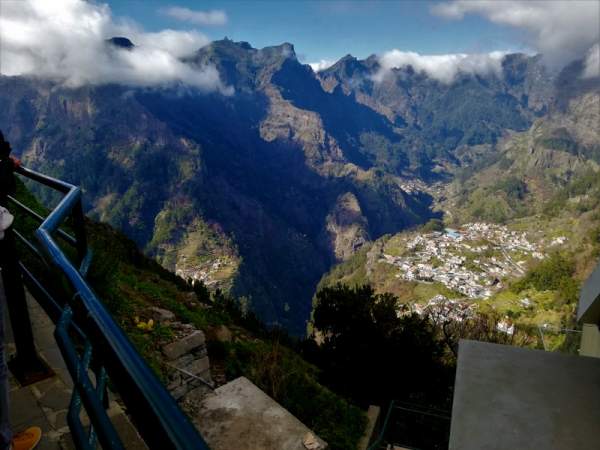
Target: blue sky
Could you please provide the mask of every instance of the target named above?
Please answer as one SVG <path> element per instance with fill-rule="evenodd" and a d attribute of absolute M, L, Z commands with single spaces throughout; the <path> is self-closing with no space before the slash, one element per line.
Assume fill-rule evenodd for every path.
<path fill-rule="evenodd" d="M 352 1 L 340 2 L 290 1 L 199 1 L 189 0 L 169 1 L 147 0 L 108 0 L 113 15 L 127 17 L 136 21 L 149 31 L 167 28 L 178 29 L 197 29 L 212 39 L 219 39 L 226 36 L 232 39 L 248 41 L 256 48 L 287 42 L 294 44 L 298 55 L 303 62 L 314 62 L 322 59 L 335 60 L 349 53 L 362 59 L 373 53 L 379 54 L 392 49 L 417 52 L 425 54 L 466 53 L 477 53 L 498 50 L 528 50 L 521 32 L 509 26 L 493 23 L 478 15 L 467 15 L 461 20 L 449 20 L 431 13 L 430 8 L 435 3 L 423 1 Z M 223 10 L 227 16 L 227 23 L 223 25 L 196 25 L 174 19 L 160 11 L 173 6 L 183 7 L 193 10 Z"/>
<path fill-rule="evenodd" d="M 247 41 L 257 48 L 289 42 L 294 43 L 299 59 L 319 70 L 348 53 L 361 58 L 377 53 L 383 70 L 409 65 L 443 82 L 452 82 L 457 72 L 475 73 L 497 71 L 504 51 L 522 51 L 542 54 L 544 63 L 557 70 L 576 59 L 584 59 L 586 78 L 600 75 L 600 0 L 541 1 L 519 0 L 449 0 L 442 2 L 408 1 L 363 1 L 345 2 L 275 1 L 109 0 L 1 0 L 3 5 L 0 20 L 0 73 L 4 75 L 33 75 L 60 81 L 66 86 L 117 82 L 134 86 L 157 86 L 177 82 L 203 90 L 231 94 L 231 87 L 224 84 L 215 66 L 191 67 L 183 59 L 210 42 L 225 37 Z M 127 36 L 136 44 L 135 51 L 114 54 L 106 49 L 105 39 L 114 36 Z"/>

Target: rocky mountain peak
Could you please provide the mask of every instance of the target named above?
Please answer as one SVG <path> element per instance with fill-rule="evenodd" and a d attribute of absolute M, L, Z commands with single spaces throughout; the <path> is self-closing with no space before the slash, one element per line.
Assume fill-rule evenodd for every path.
<path fill-rule="evenodd" d="M 289 59 L 290 60 L 297 61 L 297 58 L 293 44 L 288 43 L 284 43 L 279 45 L 266 47 L 262 48 L 259 52 L 263 60 L 269 62 L 274 62 L 281 63 Z"/>
<path fill-rule="evenodd" d="M 367 72 L 367 69 L 364 64 L 351 54 L 347 54 L 330 67 L 324 70 L 319 74 L 323 77 L 336 76 L 339 78 L 348 78 L 353 76 L 358 73 L 363 74 Z"/>
<path fill-rule="evenodd" d="M 108 44 L 118 48 L 121 48 L 129 50 L 133 49 L 135 46 L 132 42 L 132 41 L 125 37 L 116 36 L 106 40 Z"/>

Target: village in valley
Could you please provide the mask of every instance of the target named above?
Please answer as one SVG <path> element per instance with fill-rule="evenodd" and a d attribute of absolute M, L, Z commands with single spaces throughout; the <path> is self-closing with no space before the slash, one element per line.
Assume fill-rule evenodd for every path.
<path fill-rule="evenodd" d="M 403 281 L 435 284 L 438 283 L 457 295 L 453 299 L 438 293 L 424 304 L 412 303 L 410 310 L 419 314 L 434 314 L 438 320 L 461 321 L 471 316 L 477 308 L 477 301 L 487 299 L 502 289 L 508 280 L 520 277 L 524 274 L 530 262 L 545 259 L 544 249 L 559 246 L 565 243 L 567 238 L 563 236 L 557 237 L 548 242 L 532 240 L 525 232 L 510 230 L 506 226 L 480 222 L 466 224 L 456 229 L 447 228 L 442 231 L 404 235 L 401 242 L 389 247 L 385 247 L 380 255 L 379 262 L 391 265 L 399 270 L 394 276 Z M 514 333 L 514 324 L 506 318 L 497 324 L 498 330 L 510 334 Z M 519 300 L 523 307 L 527 308 L 531 306 L 531 302 L 527 297 Z"/>
<path fill-rule="evenodd" d="M 182 256 L 176 265 L 175 273 L 180 277 L 192 283 L 202 282 L 205 286 L 215 289 L 227 290 L 231 284 L 232 275 L 237 270 L 238 262 L 234 257 L 227 255 L 222 255 L 214 258 L 195 259 Z"/>
<path fill-rule="evenodd" d="M 404 237 L 400 247 L 388 252 L 385 248 L 380 256 L 380 262 L 389 264 L 399 269 L 395 277 L 403 280 L 424 283 L 439 283 L 457 294 L 456 299 L 450 301 L 441 295 L 432 298 L 427 305 L 414 305 L 414 310 L 420 314 L 424 308 L 432 307 L 443 301 L 453 311 L 466 308 L 477 300 L 488 298 L 501 289 L 508 279 L 518 278 L 524 274 L 529 262 L 544 259 L 544 248 L 558 246 L 564 244 L 567 238 L 563 236 L 557 237 L 549 242 L 536 242 L 528 237 L 527 233 L 509 230 L 506 226 L 480 222 L 466 224 L 457 229 L 447 228 L 441 231 L 413 234 Z M 522 302 L 530 301 L 525 298 Z"/>

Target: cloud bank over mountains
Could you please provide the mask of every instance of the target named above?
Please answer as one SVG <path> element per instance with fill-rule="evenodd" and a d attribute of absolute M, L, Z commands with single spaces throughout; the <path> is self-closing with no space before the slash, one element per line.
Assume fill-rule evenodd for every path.
<path fill-rule="evenodd" d="M 375 82 L 380 82 L 394 69 L 410 66 L 417 72 L 421 72 L 438 81 L 447 84 L 452 83 L 460 73 L 474 75 L 487 75 L 494 74 L 501 77 L 502 69 L 502 60 L 508 52 L 493 52 L 486 54 L 457 54 L 435 55 L 423 55 L 413 52 L 406 52 L 395 49 L 385 53 L 379 57 L 380 68 L 372 77 Z"/>
<path fill-rule="evenodd" d="M 598 53 L 590 50 L 600 42 L 600 2 L 596 0 L 546 1 L 516 0 L 495 1 L 471 0 L 454 0 L 449 2 L 437 4 L 432 7 L 433 13 L 451 20 L 459 20 L 469 13 L 479 15 L 496 24 L 511 26 L 524 32 L 525 43 L 542 55 L 549 66 L 557 69 L 577 59 L 587 57 L 592 59 L 585 63 L 591 68 L 586 73 L 588 77 L 595 68 L 593 64 Z"/>
<path fill-rule="evenodd" d="M 545 64 L 556 70 L 577 59 L 584 59 L 584 70 L 581 77 L 588 78 L 600 76 L 600 0 L 550 1 L 512 0 L 499 1 L 495 0 L 454 0 L 448 2 L 436 4 L 430 8 L 433 14 L 453 20 L 459 20 L 468 14 L 476 14 L 484 17 L 494 23 L 511 26 L 524 31 L 525 43 L 534 51 L 543 54 Z M 469 54 L 424 55 L 395 49 L 378 56 L 381 68 L 372 78 L 377 82 L 381 82 L 392 68 L 411 66 L 418 72 L 423 72 L 432 78 L 447 84 L 452 83 L 459 73 L 476 75 L 501 74 L 503 57 L 509 52 L 497 51 L 486 54 Z"/>
<path fill-rule="evenodd" d="M 600 43 L 598 43 L 589 50 L 585 60 L 584 69 L 582 76 L 584 78 L 591 78 L 600 76 Z"/>
<path fill-rule="evenodd" d="M 330 67 L 335 64 L 336 61 L 332 60 L 322 59 L 317 62 L 309 63 L 314 72 L 318 72 L 326 69 Z"/>
<path fill-rule="evenodd" d="M 159 32 L 146 32 L 131 21 L 113 19 L 108 5 L 75 0 L 24 0 L 3 3 L 0 18 L 0 74 L 10 76 L 32 76 L 52 80 L 68 87 L 114 83 L 143 87 L 156 87 L 183 84 L 205 92 L 217 91 L 227 95 L 232 94 L 232 89 L 223 84 L 216 69 L 211 66 L 193 67 L 182 62 L 181 58 L 208 44 L 210 40 L 198 31 L 163 30 Z M 120 48 L 108 44 L 106 40 L 115 36 L 126 36 L 136 45 L 131 49 Z"/>
<path fill-rule="evenodd" d="M 167 29 L 149 33 L 130 20 L 113 17 L 107 4 L 82 0 L 21 0 L 16 1 L 2 1 L 0 19 L 0 74 L 30 76 L 52 80 L 68 87 L 114 83 L 142 87 L 162 87 L 182 84 L 205 92 L 220 92 L 229 96 L 234 90 L 224 84 L 214 66 L 194 67 L 180 60 L 209 43 L 211 39 L 197 30 L 184 31 Z M 450 20 L 459 20 L 469 14 L 479 15 L 494 23 L 512 27 L 522 32 L 525 44 L 532 50 L 543 54 L 547 63 L 557 69 L 579 58 L 585 59 L 583 78 L 600 76 L 600 1 L 592 0 L 556 1 L 532 1 L 516 0 L 494 1 L 470 0 L 451 0 L 431 6 L 432 13 Z M 371 76 L 374 81 L 381 82 L 393 69 L 409 66 L 443 83 L 452 83 L 459 74 L 488 75 L 501 73 L 502 59 L 507 52 L 494 52 L 486 54 L 463 54 L 427 55 L 394 49 L 379 56 L 380 69 Z M 162 14 L 193 25 L 214 26 L 225 25 L 228 21 L 227 13 L 221 10 L 202 11 L 173 6 L 158 10 Z M 135 45 L 131 50 L 108 45 L 106 40 L 115 36 L 128 37 Z M 335 61 L 323 59 L 310 64 L 316 73 L 333 65 Z"/>

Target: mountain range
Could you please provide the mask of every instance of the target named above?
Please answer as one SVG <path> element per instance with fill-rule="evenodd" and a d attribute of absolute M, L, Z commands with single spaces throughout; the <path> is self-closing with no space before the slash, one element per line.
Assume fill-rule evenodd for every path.
<path fill-rule="evenodd" d="M 544 137 L 588 159 L 598 159 L 597 136 L 591 131 L 575 131 L 566 124 L 579 121 L 570 108 L 572 97 L 581 98 L 598 84 L 580 81 L 581 64 L 575 63 L 558 74 L 547 72 L 539 56 L 509 54 L 502 58 L 500 73 L 459 73 L 452 82 L 443 82 L 408 66 L 387 70 L 383 76 L 381 62 L 375 55 L 362 61 L 349 55 L 319 73 L 299 61 L 291 44 L 255 49 L 249 43 L 224 40 L 212 42 L 183 60 L 192 67 L 214 66 L 230 93 L 200 93 L 181 85 L 152 90 L 119 85 L 105 85 L 68 88 L 44 79 L 0 76 L 0 127 L 27 166 L 82 186 L 88 215 L 119 228 L 166 268 L 231 292 L 269 324 L 283 326 L 294 334 L 304 334 L 311 310 L 311 300 L 320 278 L 336 263 L 347 260 L 369 241 L 421 224 L 442 213 L 433 209 L 428 184 L 452 181 L 465 167 L 478 171 L 498 162 L 497 150 L 512 134 L 525 133 L 547 116 L 565 125 L 548 129 Z M 113 38 L 105 43 L 118 51 L 128 51 L 135 43 L 125 38 Z M 53 201 L 45 192 L 37 191 L 41 199 Z"/>
<path fill-rule="evenodd" d="M 461 164 L 456 167 L 451 181 L 430 184 L 428 189 L 435 198 L 433 209 L 443 213 L 443 221 L 433 220 L 423 226 L 380 237 L 328 272 L 320 282 L 319 289 L 337 284 L 354 285 L 370 284 L 377 292 L 394 294 L 417 311 L 442 305 L 453 315 L 462 308 L 476 310 L 524 333 L 535 341 L 540 335 L 540 326 L 549 330 L 534 347 L 571 352 L 574 344 L 562 330 L 574 326 L 580 284 L 590 275 L 600 255 L 600 79 L 581 79 L 580 64 L 574 63 L 565 68 L 556 79 L 546 113 L 524 131 L 509 130 L 493 145 L 483 145 L 457 151 Z M 489 291 L 473 295 L 473 287 L 482 286 Z"/>

